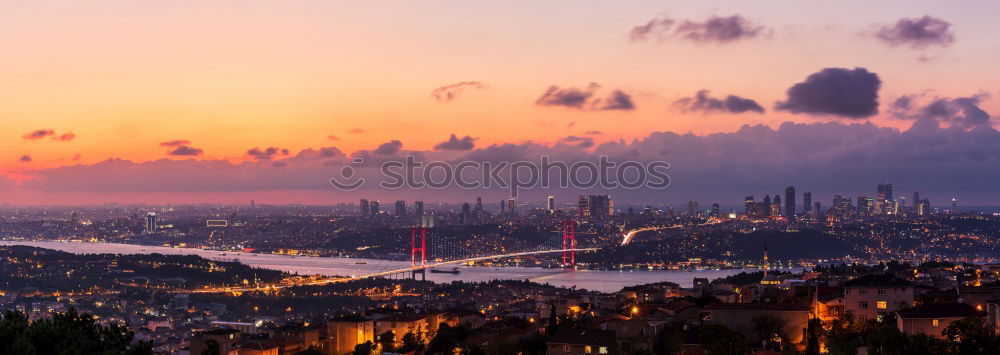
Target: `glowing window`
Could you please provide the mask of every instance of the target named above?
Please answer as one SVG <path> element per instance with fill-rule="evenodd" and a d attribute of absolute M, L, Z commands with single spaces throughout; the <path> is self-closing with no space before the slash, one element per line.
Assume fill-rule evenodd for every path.
<path fill-rule="evenodd" d="M 599 353 L 602 354 L 608 354 L 608 348 L 603 346 L 599 348 Z"/>
<path fill-rule="evenodd" d="M 885 301 L 878 301 L 876 307 L 879 309 L 886 309 L 887 307 L 887 302 Z"/>
<path fill-rule="evenodd" d="M 585 346 L 584 351 L 584 353 L 588 353 L 587 354 L 591 353 L 592 349 L 591 346 Z"/>
<path fill-rule="evenodd" d="M 934 327 L 938 327 L 939 325 L 939 320 L 937 319 L 933 319 L 932 322 L 932 326 Z"/>

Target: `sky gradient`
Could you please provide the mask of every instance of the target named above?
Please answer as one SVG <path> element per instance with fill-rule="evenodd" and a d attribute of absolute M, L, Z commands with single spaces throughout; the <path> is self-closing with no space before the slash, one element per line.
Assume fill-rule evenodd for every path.
<path fill-rule="evenodd" d="M 791 183 L 827 204 L 829 195 L 869 193 L 879 181 L 890 181 L 906 194 L 918 189 L 936 204 L 956 195 L 970 204 L 999 204 L 1000 144 L 992 115 L 1000 110 L 997 95 L 1000 24 L 994 20 L 1000 5 L 994 1 L 944 2 L 937 1 L 745 2 L 627 2 L 529 1 L 483 2 L 209 1 L 205 2 L 33 1 L 0 3 L 0 47 L 0 130 L 6 137 L 0 148 L 0 187 L 14 204 L 77 204 L 91 202 L 286 202 L 329 203 L 355 200 L 359 193 L 337 194 L 324 182 L 349 157 L 366 152 L 387 157 L 414 151 L 430 159 L 492 158 L 507 145 L 527 159 L 544 153 L 576 160 L 633 150 L 633 157 L 671 161 L 674 184 L 649 202 L 681 202 L 691 198 L 735 204 L 748 194 L 776 193 Z M 476 194 L 459 191 L 418 191 L 407 197 L 448 201 L 469 200 Z M 643 200 L 650 195 L 620 191 L 623 200 Z M 395 152 L 379 155 L 379 146 L 397 140 Z M 406 194 L 367 191 L 376 199 Z"/>

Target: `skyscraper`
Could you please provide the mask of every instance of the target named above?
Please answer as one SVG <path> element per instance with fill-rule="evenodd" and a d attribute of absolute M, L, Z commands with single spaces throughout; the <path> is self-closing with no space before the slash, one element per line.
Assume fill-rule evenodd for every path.
<path fill-rule="evenodd" d="M 770 215 L 773 216 L 779 216 L 781 215 L 782 207 L 781 199 L 780 195 L 775 195 L 773 201 L 772 199 Z"/>
<path fill-rule="evenodd" d="M 763 217 L 767 217 L 772 215 L 772 204 L 770 195 L 765 194 L 765 196 L 763 202 L 763 210 L 760 216 Z"/>
<path fill-rule="evenodd" d="M 155 212 L 148 212 L 146 216 L 144 229 L 144 233 L 147 234 L 156 233 L 157 225 L 157 216 Z"/>
<path fill-rule="evenodd" d="M 471 215 L 471 206 L 467 203 L 463 203 L 461 213 L 461 218 L 463 223 L 467 223 L 470 219 Z"/>
<path fill-rule="evenodd" d="M 553 212 L 555 209 L 555 203 L 554 196 L 550 195 L 547 198 L 547 209 L 549 212 Z"/>
<path fill-rule="evenodd" d="M 785 214 L 789 221 L 794 221 L 796 212 L 795 197 L 795 188 L 789 185 L 785 190 Z"/>
<path fill-rule="evenodd" d="M 803 195 L 803 213 L 807 213 L 811 211 L 812 205 L 811 192 L 804 192 Z"/>
<path fill-rule="evenodd" d="M 473 215 L 478 218 L 482 218 L 484 211 L 483 212 L 482 198 L 477 196 L 475 206 L 473 210 Z"/>
<path fill-rule="evenodd" d="M 370 204 L 370 212 L 372 216 L 377 216 L 380 212 L 380 205 L 379 201 L 371 201 Z"/>
<path fill-rule="evenodd" d="M 607 195 L 590 195 L 588 199 L 589 217 L 596 219 L 603 219 L 611 215 L 612 203 L 610 197 Z"/>
<path fill-rule="evenodd" d="M 589 201 L 585 195 L 581 195 L 578 200 L 578 218 L 583 219 L 589 217 L 590 213 L 589 205 Z"/>
<path fill-rule="evenodd" d="M 397 200 L 395 203 L 395 215 L 398 217 L 406 217 L 407 212 L 406 209 L 405 201 L 401 200 Z"/>
<path fill-rule="evenodd" d="M 508 212 L 511 214 L 515 214 L 515 200 L 513 199 L 509 199 L 507 200 L 508 204 Z"/>
<path fill-rule="evenodd" d="M 359 211 L 362 217 L 363 216 L 368 216 L 370 213 L 370 208 L 369 201 L 366 199 L 360 199 L 359 206 Z"/>
<path fill-rule="evenodd" d="M 756 217 L 756 211 L 754 211 L 756 207 L 753 194 L 745 197 L 744 208 L 744 213 L 748 218 L 752 218 Z"/>
<path fill-rule="evenodd" d="M 414 213 L 415 217 L 419 219 L 424 213 L 424 205 L 423 201 L 415 201 L 414 206 L 415 208 Z"/>
<path fill-rule="evenodd" d="M 711 206 L 711 216 L 714 217 L 720 217 L 721 213 L 720 211 L 720 207 L 719 203 L 713 203 Z"/>

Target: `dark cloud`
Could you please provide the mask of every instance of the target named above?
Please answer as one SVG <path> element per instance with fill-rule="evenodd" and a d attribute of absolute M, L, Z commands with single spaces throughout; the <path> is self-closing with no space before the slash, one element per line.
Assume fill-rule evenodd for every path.
<path fill-rule="evenodd" d="M 571 136 L 573 135 L 563 138 L 559 142 L 568 144 L 575 145 L 582 148 L 588 148 L 594 146 L 594 139 L 589 137 Z"/>
<path fill-rule="evenodd" d="M 591 83 L 585 88 L 550 86 L 543 95 L 536 100 L 535 104 L 545 106 L 562 106 L 585 110 L 631 110 L 635 109 L 635 105 L 630 95 L 621 90 L 616 89 L 611 91 L 605 99 L 597 98 L 597 93 L 601 87 L 598 83 Z"/>
<path fill-rule="evenodd" d="M 764 31 L 764 27 L 753 24 L 739 15 L 733 15 L 726 17 L 713 16 L 703 22 L 685 21 L 678 26 L 676 33 L 683 38 L 691 41 L 703 43 L 727 43 L 743 39 L 748 39 L 756 37 Z"/>
<path fill-rule="evenodd" d="M 170 140 L 172 141 L 167 141 L 159 143 L 160 146 L 170 147 L 174 147 L 186 145 L 189 145 L 191 142 L 187 140 Z"/>
<path fill-rule="evenodd" d="M 384 156 L 393 156 L 401 150 L 403 145 L 401 141 L 397 140 L 392 140 L 382 144 L 376 148 L 373 152 L 374 154 Z"/>
<path fill-rule="evenodd" d="M 36 140 L 55 135 L 54 130 L 50 129 L 39 129 L 23 135 L 22 138 L 26 140 Z"/>
<path fill-rule="evenodd" d="M 632 28 L 629 35 L 632 41 L 643 41 L 648 40 L 654 37 L 659 40 L 663 40 L 669 35 L 669 31 L 675 23 L 676 21 L 665 16 L 658 19 L 655 18 L 643 25 Z"/>
<path fill-rule="evenodd" d="M 468 135 L 461 138 L 458 138 L 455 134 L 451 134 L 448 140 L 438 144 L 433 148 L 436 150 L 456 150 L 463 151 L 470 150 L 474 148 L 474 141 L 475 139 Z"/>
<path fill-rule="evenodd" d="M 687 97 L 676 100 L 673 105 L 687 112 L 716 112 L 739 113 L 749 112 L 764 113 L 765 109 L 753 100 L 733 95 L 729 95 L 723 99 L 711 97 L 708 90 L 699 90 L 694 97 Z"/>
<path fill-rule="evenodd" d="M 543 95 L 536 100 L 535 104 L 546 106 L 562 106 L 576 108 L 580 109 L 584 108 L 595 92 L 600 86 L 595 83 L 591 83 L 587 88 L 580 89 L 573 87 L 562 88 L 554 85 L 549 87 Z"/>
<path fill-rule="evenodd" d="M 68 132 L 63 134 L 53 138 L 56 139 L 60 141 L 64 141 L 68 142 L 73 140 L 76 137 L 74 133 Z"/>
<path fill-rule="evenodd" d="M 631 96 L 620 90 L 613 90 L 609 96 L 600 103 L 599 109 L 604 110 L 632 110 L 636 108 L 632 100 Z"/>
<path fill-rule="evenodd" d="M 986 205 L 1000 199 L 995 177 L 1000 176 L 1000 132 L 985 123 L 971 128 L 939 123 L 937 119 L 914 117 L 913 126 L 904 130 L 876 126 L 870 122 L 840 122 L 784 123 L 778 126 L 746 125 L 735 131 L 701 135 L 657 131 L 632 141 L 611 141 L 580 148 L 581 137 L 565 139 L 551 146 L 532 142 L 497 144 L 470 150 L 456 158 L 452 152 L 400 151 L 393 159 L 405 153 L 420 156 L 419 160 L 475 161 L 488 162 L 537 161 L 543 155 L 562 162 L 593 161 L 604 155 L 615 161 L 668 161 L 671 186 L 665 189 L 618 189 L 614 190 L 534 189 L 523 192 L 521 199 L 540 202 L 546 195 L 573 197 L 583 193 L 607 193 L 620 203 L 701 201 L 733 205 L 742 204 L 744 195 L 778 194 L 788 184 L 813 193 L 813 200 L 828 204 L 834 194 L 873 194 L 877 183 L 890 181 L 898 191 L 919 191 L 936 206 L 956 195 L 964 203 Z M 269 160 L 234 163 L 224 160 L 164 159 L 142 163 L 110 158 L 103 162 L 37 170 L 17 188 L 42 193 L 107 193 L 108 199 L 149 191 L 151 198 L 162 192 L 245 192 L 250 196 L 266 191 L 332 191 L 328 180 L 351 161 L 331 147 L 326 154 L 323 149 L 309 149 L 280 160 L 285 167 L 277 170 Z M 359 191 L 330 194 L 333 201 L 361 198 L 393 200 L 427 196 L 428 190 L 380 190 L 377 183 L 382 180 L 378 163 L 354 169 L 371 183 Z M 913 98 L 908 107 L 914 115 L 922 113 L 958 122 L 983 120 L 971 105 L 975 100 L 944 99 L 946 110 L 932 104 L 942 98 Z M 435 190 L 435 201 L 468 201 L 480 195 L 489 201 L 508 198 L 503 188 L 471 191 L 456 188 Z M 354 156 L 380 158 L 365 151 Z"/>
<path fill-rule="evenodd" d="M 702 22 L 686 20 L 680 22 L 666 17 L 654 19 L 643 25 L 632 28 L 630 35 L 631 41 L 643 41 L 652 39 L 663 40 L 675 37 L 699 43 L 714 43 L 723 44 L 745 39 L 751 39 L 766 33 L 766 29 L 747 20 L 740 15 L 725 16 L 712 16 Z"/>
<path fill-rule="evenodd" d="M 981 106 L 982 101 L 989 97 L 984 94 L 952 98 L 940 97 L 926 98 L 924 93 L 917 95 L 904 95 L 894 100 L 890 107 L 890 113 L 897 118 L 918 120 L 931 120 L 958 128 L 968 129 L 991 124 L 991 117 Z"/>
<path fill-rule="evenodd" d="M 586 132 L 585 133 L 585 134 L 590 135 L 599 135 L 603 133 L 600 131 L 595 130 L 591 130 Z"/>
<path fill-rule="evenodd" d="M 796 113 L 802 113 L 814 115 L 829 115 L 855 119 L 867 118 L 878 113 L 878 91 L 882 83 L 877 74 L 870 72 L 863 68 L 848 69 L 844 68 L 825 68 L 819 72 L 812 74 L 803 81 L 792 86 L 787 92 L 787 100 L 777 103 L 775 109 Z"/>
<path fill-rule="evenodd" d="M 887 25 L 880 28 L 875 34 L 876 38 L 891 46 L 908 46 L 915 49 L 920 49 L 935 45 L 943 47 L 949 47 L 955 40 L 954 34 L 951 30 L 951 23 L 941 19 L 925 15 L 919 18 L 903 18 L 899 20 L 893 25 Z"/>
<path fill-rule="evenodd" d="M 284 149 L 273 147 L 269 147 L 265 149 L 260 149 L 259 147 L 255 147 L 247 151 L 247 155 L 256 160 L 269 160 L 277 156 L 282 155 L 289 155 L 289 149 Z"/>
<path fill-rule="evenodd" d="M 202 154 L 203 150 L 199 148 L 196 148 L 185 145 L 181 145 L 171 150 L 167 153 L 168 155 L 179 156 L 198 156 Z"/>
<path fill-rule="evenodd" d="M 433 90 L 430 96 L 438 101 L 447 102 L 452 100 L 465 89 L 487 89 L 486 85 L 478 81 L 464 81 L 458 83 L 442 86 Z"/>
<path fill-rule="evenodd" d="M 18 160 L 18 161 L 23 162 L 31 162 L 32 160 L 32 158 L 28 155 L 22 155 Z"/>

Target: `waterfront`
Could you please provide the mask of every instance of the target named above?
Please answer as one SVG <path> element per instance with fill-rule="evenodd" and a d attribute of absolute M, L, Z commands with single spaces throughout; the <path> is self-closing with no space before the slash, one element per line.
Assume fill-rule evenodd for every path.
<path fill-rule="evenodd" d="M 297 256 L 235 252 L 224 252 L 191 248 L 179 248 L 98 242 L 20 241 L 0 241 L 0 245 L 25 245 L 79 254 L 146 254 L 157 253 L 167 255 L 197 255 L 211 260 L 224 261 L 236 260 L 247 265 L 305 275 L 318 274 L 328 276 L 355 276 L 408 267 L 409 262 L 374 259 Z M 598 271 L 531 267 L 494 267 L 461 265 L 459 274 L 439 273 L 426 273 L 427 280 L 442 283 L 457 281 L 481 282 L 497 279 L 525 280 L 565 287 L 573 287 L 604 292 L 613 292 L 627 286 L 667 281 L 676 283 L 684 287 L 691 287 L 694 277 L 704 277 L 710 280 L 739 273 L 743 269 L 703 270 Z"/>

